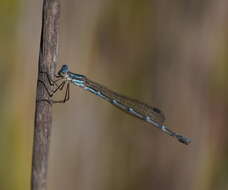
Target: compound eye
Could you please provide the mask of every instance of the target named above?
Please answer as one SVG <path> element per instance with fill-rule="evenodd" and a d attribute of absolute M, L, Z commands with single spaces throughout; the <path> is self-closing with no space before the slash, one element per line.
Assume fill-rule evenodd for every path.
<path fill-rule="evenodd" d="M 67 65 L 63 65 L 59 71 L 58 74 L 59 76 L 63 76 L 66 75 L 69 70 L 68 71 L 68 66 Z"/>

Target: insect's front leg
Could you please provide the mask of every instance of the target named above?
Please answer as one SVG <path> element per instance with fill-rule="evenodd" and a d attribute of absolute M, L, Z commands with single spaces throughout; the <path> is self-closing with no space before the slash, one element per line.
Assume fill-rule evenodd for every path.
<path fill-rule="evenodd" d="M 42 84 L 45 89 L 45 90 L 47 93 L 49 97 L 53 97 L 54 94 L 58 91 L 62 91 L 66 83 L 66 81 L 62 81 L 59 85 L 57 84 L 54 85 L 58 86 L 53 90 L 49 90 L 48 86 L 46 85 L 44 81 L 40 80 L 37 81 L 41 84 Z M 37 101 L 45 101 L 51 104 L 54 103 L 56 103 L 56 101 L 51 99 L 41 99 Z"/>
<path fill-rule="evenodd" d="M 66 81 L 63 81 L 59 84 L 61 85 L 56 85 L 57 87 L 53 90 L 49 90 L 49 89 L 45 83 L 44 81 L 40 80 L 37 81 L 42 84 L 44 87 L 50 98 L 51 97 L 59 90 L 61 90 L 59 91 L 63 90 L 64 87 L 66 83 Z"/>
<path fill-rule="evenodd" d="M 67 102 L 70 98 L 70 84 L 68 81 L 65 93 L 65 96 L 63 100 L 56 100 L 58 101 L 54 100 L 51 102 L 55 103 L 63 103 Z"/>
<path fill-rule="evenodd" d="M 51 79 L 50 75 L 46 72 L 41 71 L 38 73 L 45 74 L 46 78 L 47 76 L 48 81 L 51 86 L 55 86 L 54 85 L 58 87 L 59 85 L 56 83 L 62 79 L 60 76 L 56 75 L 55 76 L 56 79 L 54 80 Z"/>

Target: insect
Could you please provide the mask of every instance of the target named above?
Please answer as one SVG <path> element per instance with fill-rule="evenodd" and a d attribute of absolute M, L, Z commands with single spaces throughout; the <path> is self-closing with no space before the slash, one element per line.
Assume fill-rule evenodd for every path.
<path fill-rule="evenodd" d="M 51 103 L 64 103 L 69 100 L 70 96 L 70 83 L 80 87 L 87 91 L 88 91 L 98 96 L 125 112 L 135 117 L 145 121 L 151 124 L 155 127 L 159 129 L 163 132 L 175 138 L 180 142 L 188 145 L 191 141 L 190 139 L 170 130 L 169 128 L 163 125 L 165 118 L 163 113 L 157 108 L 148 105 L 144 103 L 139 101 L 119 94 L 89 79 L 85 76 L 80 74 L 76 74 L 70 71 L 67 65 L 63 65 L 56 76 L 56 81 L 51 80 L 49 76 L 47 75 L 48 80 L 50 84 L 55 86 L 55 90 L 49 91 L 47 87 L 43 81 L 38 81 L 43 84 L 49 96 L 52 97 L 58 90 L 62 90 L 66 84 L 66 91 L 65 96 L 63 100 L 57 101 L 52 100 Z M 59 84 L 55 83 L 58 81 L 62 82 Z"/>

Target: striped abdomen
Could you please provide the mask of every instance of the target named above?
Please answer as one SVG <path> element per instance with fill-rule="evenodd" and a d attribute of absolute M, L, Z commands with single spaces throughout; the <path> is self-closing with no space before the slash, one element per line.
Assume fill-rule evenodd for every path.
<path fill-rule="evenodd" d="M 146 121 L 150 123 L 151 120 L 157 123 L 157 125 L 162 125 L 165 119 L 165 118 L 162 112 L 158 109 L 150 106 L 137 100 L 129 98 L 112 91 L 105 87 L 101 85 L 86 78 L 84 80 L 84 89 L 89 91 L 102 98 L 111 103 L 122 110 L 138 118 Z"/>

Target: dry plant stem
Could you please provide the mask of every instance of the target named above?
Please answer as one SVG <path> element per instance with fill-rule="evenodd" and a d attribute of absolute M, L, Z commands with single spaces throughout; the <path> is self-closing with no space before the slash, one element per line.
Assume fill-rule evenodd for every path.
<path fill-rule="evenodd" d="M 47 190 L 47 180 L 48 160 L 48 156 L 50 139 L 52 119 L 52 105 L 46 101 L 38 101 L 41 100 L 47 99 L 49 98 L 45 90 L 43 85 L 40 84 L 40 80 L 46 83 L 47 79 L 44 74 L 39 71 L 47 72 L 52 79 L 55 71 L 56 62 L 57 58 L 58 46 L 59 24 L 60 8 L 59 0 L 44 0 L 43 5 L 42 26 L 40 47 L 38 68 L 39 68 L 38 78 L 37 83 L 37 88 L 35 116 L 35 123 L 33 145 L 32 169 L 31 184 L 31 190 Z"/>

